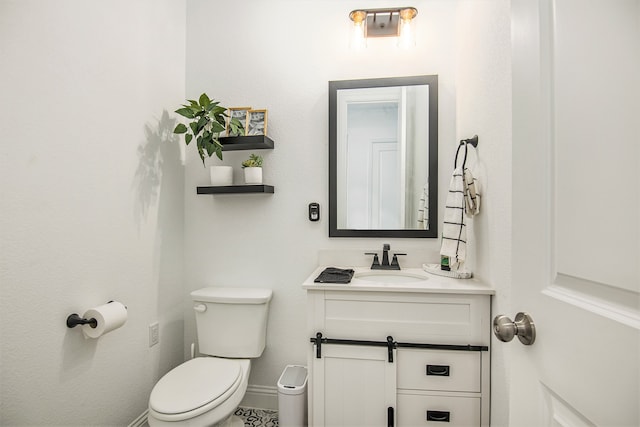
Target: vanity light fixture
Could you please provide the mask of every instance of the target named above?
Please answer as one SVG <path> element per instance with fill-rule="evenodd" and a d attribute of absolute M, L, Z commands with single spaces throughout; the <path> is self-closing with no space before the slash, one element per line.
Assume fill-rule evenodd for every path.
<path fill-rule="evenodd" d="M 349 15 L 352 22 L 351 47 L 358 48 L 366 47 L 366 40 L 369 38 L 386 37 L 398 37 L 398 46 L 406 48 L 415 45 L 415 31 L 414 26 L 417 9 L 413 7 L 401 7 L 403 8 L 364 9 L 353 10 Z"/>

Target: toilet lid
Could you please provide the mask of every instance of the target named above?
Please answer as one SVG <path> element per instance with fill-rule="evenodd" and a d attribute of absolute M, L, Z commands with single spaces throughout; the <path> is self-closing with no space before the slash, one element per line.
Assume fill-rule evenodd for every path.
<path fill-rule="evenodd" d="M 205 405 L 226 394 L 233 393 L 240 383 L 239 378 L 242 374 L 239 361 L 234 360 L 209 357 L 198 357 L 190 360 L 176 367 L 161 378 L 152 390 L 149 403 L 152 409 L 162 414 L 177 414 L 192 411 Z"/>

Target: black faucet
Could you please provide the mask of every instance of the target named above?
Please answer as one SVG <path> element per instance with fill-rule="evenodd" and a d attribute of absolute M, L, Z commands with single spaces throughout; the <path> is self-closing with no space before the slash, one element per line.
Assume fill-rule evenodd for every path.
<path fill-rule="evenodd" d="M 364 253 L 367 255 L 374 255 L 373 261 L 371 267 L 372 270 L 399 270 L 401 269 L 399 265 L 397 256 L 402 255 L 406 255 L 406 253 L 394 253 L 391 263 L 389 263 L 389 256 L 390 244 L 383 244 L 383 248 L 382 263 L 379 262 L 378 253 Z"/>

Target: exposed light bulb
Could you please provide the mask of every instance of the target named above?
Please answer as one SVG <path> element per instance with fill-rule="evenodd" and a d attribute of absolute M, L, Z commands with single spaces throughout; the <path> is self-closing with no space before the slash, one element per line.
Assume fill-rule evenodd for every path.
<path fill-rule="evenodd" d="M 366 15 L 367 15 L 365 11 L 354 11 L 350 13 L 350 17 L 353 22 L 351 30 L 350 44 L 351 48 L 357 50 L 365 48 L 367 44 L 366 37 Z"/>
<path fill-rule="evenodd" d="M 401 48 L 407 49 L 415 46 L 416 42 L 415 27 L 415 21 L 413 18 L 417 15 L 417 10 L 412 8 L 409 8 L 400 10 L 400 28 L 398 42 L 398 46 Z"/>

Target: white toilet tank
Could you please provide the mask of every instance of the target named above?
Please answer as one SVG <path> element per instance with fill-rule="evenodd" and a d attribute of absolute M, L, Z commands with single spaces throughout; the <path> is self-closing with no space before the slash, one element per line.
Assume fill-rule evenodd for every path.
<path fill-rule="evenodd" d="M 200 353 L 212 356 L 235 358 L 255 358 L 260 357 L 265 347 L 268 311 L 269 303 L 272 296 L 272 291 L 267 289 L 207 287 L 190 293 L 194 303 L 199 349 Z"/>

